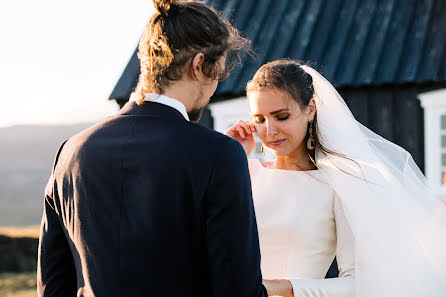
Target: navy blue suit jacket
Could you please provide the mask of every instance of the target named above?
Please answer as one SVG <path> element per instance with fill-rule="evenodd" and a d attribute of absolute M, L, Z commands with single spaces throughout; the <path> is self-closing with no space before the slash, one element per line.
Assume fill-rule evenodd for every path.
<path fill-rule="evenodd" d="M 52 175 L 46 189 L 39 247 L 38 276 L 38 291 L 40 296 L 72 296 L 137 297 L 141 296 L 168 297 L 178 296 L 253 297 L 267 296 L 266 291 L 261 282 L 260 259 L 257 229 L 246 158 L 239 143 L 219 133 L 187 121 L 176 109 L 150 101 L 140 106 L 129 101 L 116 116 L 108 119 L 72 137 L 62 145 L 57 154 Z"/>

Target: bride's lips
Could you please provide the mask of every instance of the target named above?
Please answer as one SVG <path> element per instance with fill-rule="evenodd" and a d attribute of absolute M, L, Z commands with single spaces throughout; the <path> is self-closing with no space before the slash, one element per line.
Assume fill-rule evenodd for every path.
<path fill-rule="evenodd" d="M 278 140 L 273 142 L 269 142 L 270 145 L 274 146 L 278 146 L 282 144 L 285 140 L 286 139 L 280 139 L 282 140 Z"/>

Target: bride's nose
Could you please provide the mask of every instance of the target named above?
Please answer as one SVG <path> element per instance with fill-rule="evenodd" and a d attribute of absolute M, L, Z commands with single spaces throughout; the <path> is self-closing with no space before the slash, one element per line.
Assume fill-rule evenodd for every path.
<path fill-rule="evenodd" d="M 267 135 L 277 135 L 279 131 L 275 125 L 273 121 L 266 120 L 266 131 Z"/>

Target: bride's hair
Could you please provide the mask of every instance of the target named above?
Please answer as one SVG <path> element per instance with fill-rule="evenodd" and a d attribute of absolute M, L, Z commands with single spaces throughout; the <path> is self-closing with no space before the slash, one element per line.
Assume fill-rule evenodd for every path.
<path fill-rule="evenodd" d="M 219 14 L 213 8 L 201 1 L 153 0 L 156 12 L 149 20 L 139 44 L 140 75 L 136 91 L 138 97 L 137 104 L 142 104 L 144 96 L 147 92 L 163 93 L 164 89 L 172 81 L 181 79 L 186 67 L 190 66 L 190 60 L 198 53 L 203 53 L 205 58 L 202 67 L 203 73 L 207 76 L 214 79 L 223 80 L 228 77 L 233 67 L 239 60 L 239 51 L 245 49 L 250 49 L 248 40 L 240 36 L 238 32 L 230 23 L 223 20 Z M 217 61 L 226 53 L 226 64 L 224 68 Z"/>

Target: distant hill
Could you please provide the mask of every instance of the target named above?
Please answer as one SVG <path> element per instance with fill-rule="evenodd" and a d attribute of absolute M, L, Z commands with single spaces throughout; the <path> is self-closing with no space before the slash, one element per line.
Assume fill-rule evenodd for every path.
<path fill-rule="evenodd" d="M 51 169 L 55 154 L 61 143 L 68 138 L 92 125 L 90 124 L 78 124 L 66 126 L 39 126 L 35 125 L 19 126 L 15 126 L 4 128 L 0 128 L 0 226 L 24 226 L 40 224 L 42 212 L 43 196 L 44 188 L 51 173 Z"/>

